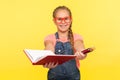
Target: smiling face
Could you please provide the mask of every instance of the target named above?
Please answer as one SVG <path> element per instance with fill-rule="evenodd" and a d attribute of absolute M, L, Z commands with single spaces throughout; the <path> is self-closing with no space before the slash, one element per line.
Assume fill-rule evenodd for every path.
<path fill-rule="evenodd" d="M 58 9 L 60 10 L 56 10 L 58 11 L 56 12 L 53 20 L 57 27 L 58 31 L 63 32 L 64 32 L 68 31 L 72 21 L 71 15 L 69 13 L 66 9 Z"/>

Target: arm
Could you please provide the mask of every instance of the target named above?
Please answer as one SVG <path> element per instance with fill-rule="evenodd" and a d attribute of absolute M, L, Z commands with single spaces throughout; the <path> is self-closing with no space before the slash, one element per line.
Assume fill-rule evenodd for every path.
<path fill-rule="evenodd" d="M 81 60 L 85 58 L 86 58 L 87 55 L 80 52 L 85 49 L 84 44 L 82 40 L 76 40 L 74 43 L 74 48 L 76 52 L 75 51 L 75 55 L 77 55 L 77 59 Z"/>
<path fill-rule="evenodd" d="M 54 46 L 52 41 L 48 40 L 47 39 L 44 43 L 45 47 L 45 50 L 50 50 L 54 52 Z"/>
<path fill-rule="evenodd" d="M 47 39 L 44 43 L 45 47 L 45 50 L 50 50 L 54 52 L 54 46 L 52 41 L 48 40 Z M 57 66 L 59 64 L 51 62 L 49 63 L 45 63 L 47 64 L 43 65 L 43 67 L 48 68 L 53 68 Z"/>

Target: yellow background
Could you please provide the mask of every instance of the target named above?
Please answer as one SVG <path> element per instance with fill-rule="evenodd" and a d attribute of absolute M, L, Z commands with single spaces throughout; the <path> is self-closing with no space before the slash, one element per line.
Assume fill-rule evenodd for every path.
<path fill-rule="evenodd" d="M 120 1 L 118 0 L 0 0 L 0 80 L 46 80 L 47 72 L 48 69 L 44 68 L 41 66 L 33 66 L 30 62 L 29 60 L 23 52 L 24 47 L 25 48 L 36 49 L 44 49 L 44 37 L 49 34 L 52 33 L 56 32 L 56 27 L 52 21 L 52 12 L 54 8 L 60 5 L 64 5 L 68 6 L 71 10 L 73 15 L 73 24 L 72 28 L 75 33 L 78 33 L 82 35 L 84 39 L 84 41 L 86 48 L 88 47 L 95 46 L 96 48 L 95 52 L 90 53 L 86 59 L 81 61 L 81 68 L 80 66 L 81 74 L 81 80 L 120 80 L 120 34 Z"/>

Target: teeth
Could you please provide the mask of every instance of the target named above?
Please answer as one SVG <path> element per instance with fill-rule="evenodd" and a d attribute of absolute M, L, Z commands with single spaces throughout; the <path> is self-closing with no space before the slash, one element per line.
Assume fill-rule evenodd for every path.
<path fill-rule="evenodd" d="M 60 27 L 64 27 L 68 25 L 60 25 Z"/>
<path fill-rule="evenodd" d="M 62 25 L 59 26 L 62 27 Z"/>

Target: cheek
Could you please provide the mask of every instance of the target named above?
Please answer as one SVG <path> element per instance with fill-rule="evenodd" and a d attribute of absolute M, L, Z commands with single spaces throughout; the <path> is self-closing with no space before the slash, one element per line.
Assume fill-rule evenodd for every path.
<path fill-rule="evenodd" d="M 56 26 L 59 27 L 59 24 L 55 23 Z"/>
<path fill-rule="evenodd" d="M 68 25 L 70 28 L 71 23 L 67 23 L 67 27 Z"/>
<path fill-rule="evenodd" d="M 59 25 L 55 20 L 54 22 L 57 27 Z"/>

